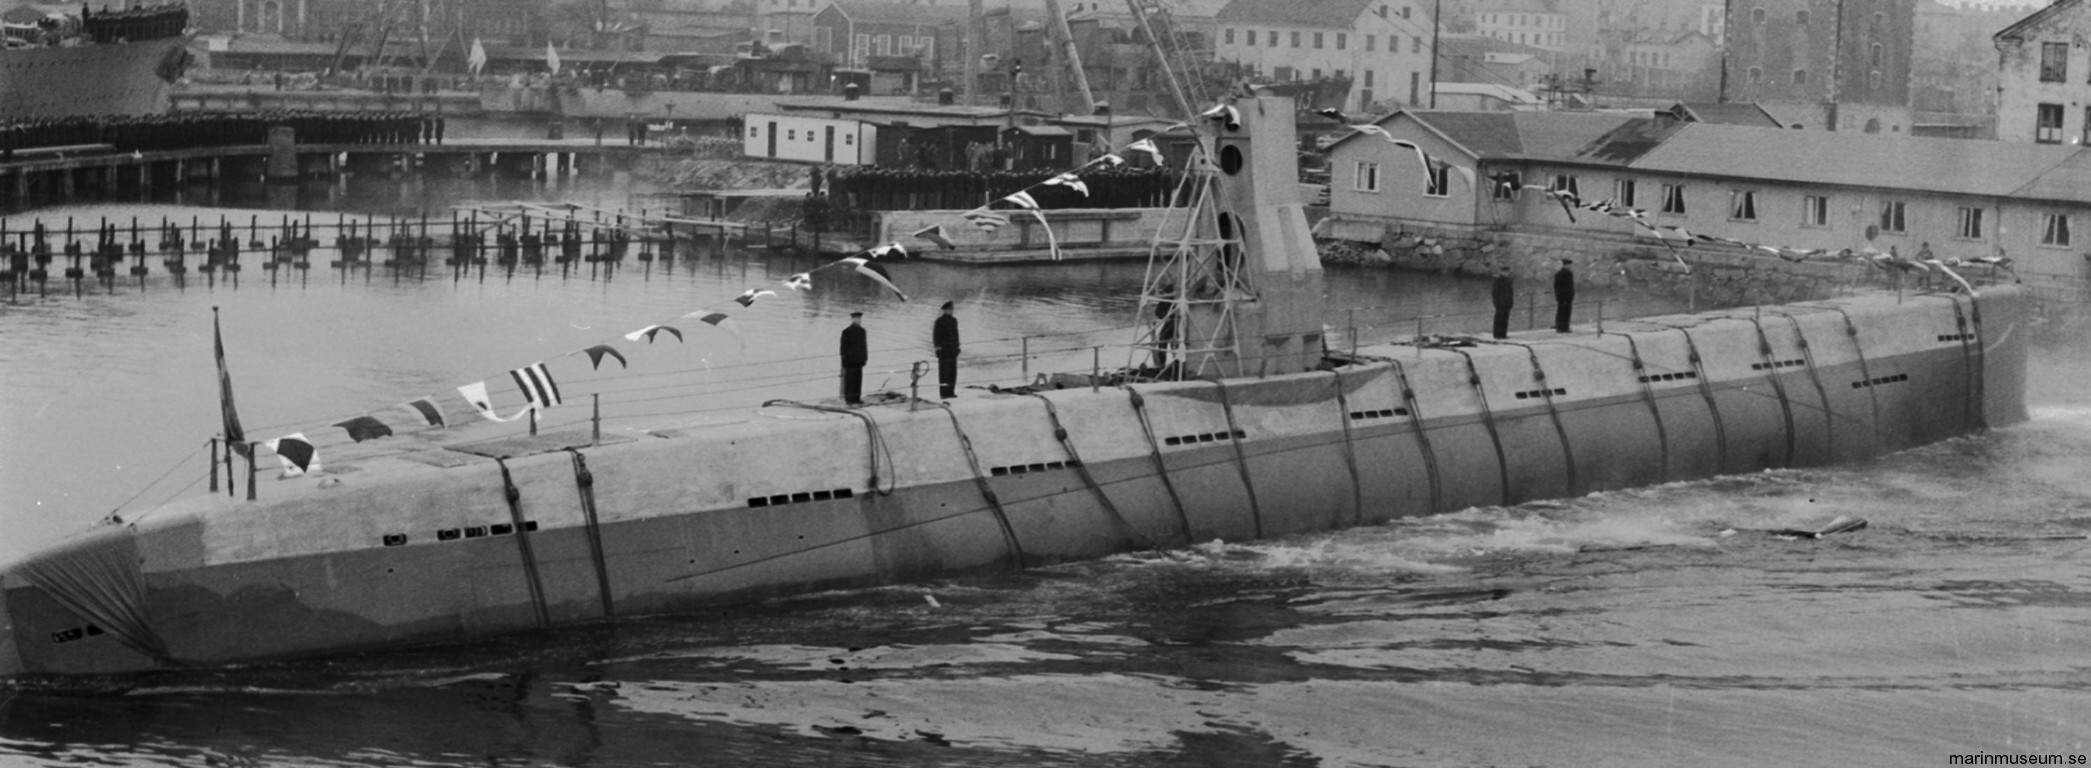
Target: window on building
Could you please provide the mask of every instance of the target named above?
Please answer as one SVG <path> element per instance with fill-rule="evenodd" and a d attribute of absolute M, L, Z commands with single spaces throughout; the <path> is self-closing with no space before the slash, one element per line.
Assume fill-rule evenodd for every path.
<path fill-rule="evenodd" d="M 875 39 L 877 54 L 881 56 L 888 56 L 892 54 L 892 40 L 891 36 L 885 35 L 878 35 Z"/>
<path fill-rule="evenodd" d="M 1364 35 L 1365 51 L 1370 52 L 1375 51 L 1376 40 L 1376 36 L 1371 34 Z M 1390 45 L 1394 38 L 1390 38 Z"/>
<path fill-rule="evenodd" d="M 1374 103 L 1374 93 L 1372 88 L 1364 88 L 1361 92 L 1359 106 L 1360 111 L 1367 109 Z"/>
<path fill-rule="evenodd" d="M 1341 80 L 1347 79 L 1346 70 L 1342 69 L 1335 69 L 1333 72 L 1334 79 Z"/>
<path fill-rule="evenodd" d="M 1755 221 L 1757 217 L 1755 201 L 1755 195 L 1753 190 L 1731 190 L 1731 201 L 1730 220 Z"/>
<path fill-rule="evenodd" d="M 1881 87 L 1882 75 L 1880 71 L 1871 71 L 1868 76 L 1868 90 L 1876 91 Z"/>
<path fill-rule="evenodd" d="M 1420 72 L 1410 72 L 1409 79 L 1409 94 L 1408 101 L 1412 104 L 1419 102 L 1420 86 Z"/>
<path fill-rule="evenodd" d="M 1882 66 L 1884 59 L 1884 49 L 1882 45 L 1878 43 L 1871 44 L 1871 65 L 1877 67 Z"/>
<path fill-rule="evenodd" d="M 1411 18 L 1411 6 L 1403 6 L 1400 13 L 1401 17 L 1405 19 Z"/>
<path fill-rule="evenodd" d="M 1804 26 L 1808 24 L 1809 16 L 1807 9 L 1802 9 L 1795 12 L 1795 25 Z"/>
<path fill-rule="evenodd" d="M 1567 174 L 1556 174 L 1549 188 L 1557 192 L 1566 192 L 1580 200 L 1579 182 L 1576 176 Z"/>
<path fill-rule="evenodd" d="M 2085 107 L 2084 137 L 2080 140 L 2085 146 L 2091 146 L 2091 107 Z"/>
<path fill-rule="evenodd" d="M 1427 170 L 1427 179 L 1425 195 L 1431 197 L 1449 197 L 1450 187 L 1449 181 L 1450 171 L 1450 165 L 1445 163 L 1433 163 Z"/>
<path fill-rule="evenodd" d="M 1224 29 L 1223 35 L 1224 43 L 1230 45 L 1235 43 L 1236 30 L 1232 28 Z"/>
<path fill-rule="evenodd" d="M 1363 72 L 1363 86 L 1369 88 L 1374 86 L 1374 71 L 1368 69 Z M 1365 99 L 1366 103 L 1370 103 L 1370 99 Z"/>
<path fill-rule="evenodd" d="M 1359 161 L 1356 165 L 1356 173 L 1354 179 L 1354 188 L 1359 191 L 1368 192 L 1377 192 L 1379 188 L 1379 163 Z"/>
<path fill-rule="evenodd" d="M 1967 239 L 1981 239 L 1983 235 L 1982 230 L 1982 224 L 1984 209 L 1977 207 L 1958 207 L 1958 222 L 1956 232 L 1957 237 Z"/>
<path fill-rule="evenodd" d="M 1423 52 L 1423 45 L 1420 36 L 1412 36 L 1412 40 L 1411 51 L 1418 52 Z M 1394 46 L 1390 44 L 1390 52 L 1399 52 L 1397 51 L 1393 51 Z"/>
<path fill-rule="evenodd" d="M 1767 18 L 1767 11 L 1762 8 L 1753 8 L 1751 12 L 1751 17 L 1753 22 L 1761 24 L 1765 22 Z"/>
<path fill-rule="evenodd" d="M 1636 204 L 1636 183 L 1634 179 L 1622 179 L 1615 180 L 1615 189 L 1613 197 L 1615 203 L 1622 206 L 1631 207 Z"/>
<path fill-rule="evenodd" d="M 1319 68 L 1312 68 L 1310 79 L 1314 80 L 1318 80 L 1322 79 L 1322 70 Z"/>
<path fill-rule="evenodd" d="M 1292 31 L 1289 36 L 1290 40 L 1290 47 L 1295 48 L 1301 47 L 1301 33 L 1298 31 Z"/>
<path fill-rule="evenodd" d="M 2039 82 L 2066 82 L 2066 76 L 2069 42 L 2048 42 L 2041 45 L 2041 53 Z"/>
<path fill-rule="evenodd" d="M 1686 203 L 1683 184 L 1662 184 L 1663 199 L 1661 213 L 1669 214 L 1682 215 L 1686 213 Z"/>
<path fill-rule="evenodd" d="M 1747 78 L 1749 83 L 1758 83 L 1762 81 L 1763 77 L 1763 70 L 1759 67 L 1750 67 L 1747 72 Z"/>
<path fill-rule="evenodd" d="M 760 129 L 759 125 L 752 125 L 748 126 L 750 138 L 757 138 L 760 134 Z"/>
<path fill-rule="evenodd" d="M 1382 4 L 1376 8 L 1377 15 L 1382 18 L 1387 18 L 1388 14 L 1388 10 L 1386 6 Z"/>
<path fill-rule="evenodd" d="M 871 46 L 871 36 L 868 34 L 858 34 L 854 36 L 853 58 L 860 62 L 870 54 Z"/>
<path fill-rule="evenodd" d="M 2071 245 L 2068 214 L 2049 213 L 2044 215 L 2045 219 L 2041 244 L 2052 246 L 2067 246 Z"/>
<path fill-rule="evenodd" d="M 1906 209 L 1906 203 L 1899 201 L 1887 201 L 1883 205 L 1878 228 L 1884 232 L 1899 233 L 1907 232 Z"/>
<path fill-rule="evenodd" d="M 1313 48 L 1318 49 L 1324 48 L 1325 33 L 1321 32 L 1315 32 L 1313 35 Z"/>
<path fill-rule="evenodd" d="M 1347 45 L 1347 33 L 1336 33 L 1335 46 L 1336 50 L 1345 50 Z"/>
<path fill-rule="evenodd" d="M 1267 47 L 1279 47 L 1279 33 L 1275 30 L 1268 31 L 1267 40 Z"/>
<path fill-rule="evenodd" d="M 2040 143 L 2061 144 L 2064 116 L 2063 105 L 2056 103 L 2041 103 L 2036 105 L 2036 121 L 2035 142 Z"/>
<path fill-rule="evenodd" d="M 1827 227 L 1827 198 L 1823 196 L 1808 195 L 1803 197 L 1802 225 L 1808 227 Z"/>
<path fill-rule="evenodd" d="M 1511 172 L 1491 175 L 1490 177 L 1492 193 L 1491 197 L 1495 200 L 1516 200 L 1517 192 L 1522 186 L 1522 178 L 1520 173 Z"/>
<path fill-rule="evenodd" d="M 796 129 L 792 129 L 787 131 L 787 141 L 796 141 Z"/>
<path fill-rule="evenodd" d="M 1807 82 L 1807 71 L 1804 69 L 1796 69 L 1793 73 L 1793 84 L 1798 85 L 1805 85 Z"/>

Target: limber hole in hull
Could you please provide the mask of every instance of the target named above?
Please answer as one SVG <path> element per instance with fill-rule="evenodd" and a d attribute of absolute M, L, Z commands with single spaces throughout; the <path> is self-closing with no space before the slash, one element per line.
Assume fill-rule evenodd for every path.
<path fill-rule="evenodd" d="M 829 490 L 805 491 L 747 498 L 747 507 L 765 507 L 808 502 L 851 498 L 855 495 L 850 488 L 839 488 Z"/>

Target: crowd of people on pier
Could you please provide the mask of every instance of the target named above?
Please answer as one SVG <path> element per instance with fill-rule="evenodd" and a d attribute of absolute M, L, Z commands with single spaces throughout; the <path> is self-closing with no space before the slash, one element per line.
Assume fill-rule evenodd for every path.
<path fill-rule="evenodd" d="M 180 36 L 188 24 L 189 12 L 185 3 L 175 2 L 160 5 L 142 6 L 117 10 L 96 10 L 91 5 L 82 7 L 83 32 L 99 44 L 140 41 Z"/>
<path fill-rule="evenodd" d="M 277 110 L 252 113 L 222 114 L 173 114 L 55 118 L 0 123 L 0 161 L 12 160 L 16 151 L 44 147 L 111 145 L 118 152 L 171 150 L 213 146 L 266 145 L 270 127 L 290 126 L 300 144 L 413 144 L 442 142 L 445 125 L 443 118 L 404 112 L 345 113 Z"/>

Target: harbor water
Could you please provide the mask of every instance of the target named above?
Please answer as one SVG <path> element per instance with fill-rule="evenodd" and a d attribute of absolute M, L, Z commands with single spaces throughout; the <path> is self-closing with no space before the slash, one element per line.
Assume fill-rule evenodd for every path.
<path fill-rule="evenodd" d="M 2091 473 L 2091 353 L 2057 320 L 2035 330 L 2031 422 L 1844 467 L 1774 471 L 1428 517 L 1324 534 L 1132 554 L 1027 572 L 810 595 L 727 609 L 444 647 L 105 679 L 0 681 L 0 766 L 77 764 L 210 766 L 759 765 L 884 766 L 1947 765 L 1952 755 L 2056 755 L 2064 765 L 2091 751 Z M 968 353 L 961 384 L 1018 383 L 1039 372 L 1125 365 L 1143 264 L 1086 262 L 990 267 L 901 262 L 890 267 L 908 302 L 853 274 L 824 270 L 805 293 L 780 284 L 824 260 L 703 245 L 673 262 L 625 263 L 612 272 L 391 275 L 314 269 L 301 280 L 245 270 L 237 286 L 151 279 L 0 301 L 0 561 L 122 511 L 205 490 L 204 441 L 219 429 L 210 308 L 218 307 L 241 414 L 255 440 L 310 430 L 596 344 L 758 288 L 780 293 L 736 312 L 732 332 L 686 325 L 667 402 L 651 412 L 640 387 L 605 394 L 606 426 L 724 417 L 769 399 L 834 397 L 836 331 L 862 310 L 873 348 L 866 389 L 905 391 L 941 302 L 955 301 Z M 1348 307 L 1409 307 L 1434 332 L 1480 328 L 1486 282 L 1412 273 L 1340 270 L 1328 273 L 1331 327 L 1345 325 Z M 162 205 L 42 209 L 33 216 L 101 219 L 273 214 Z M 1774 533 L 1860 517 L 1866 528 L 1811 540 Z M 566 427 L 586 423 L 584 402 L 548 414 Z M 1366 312 L 1375 333 L 1411 330 Z"/>

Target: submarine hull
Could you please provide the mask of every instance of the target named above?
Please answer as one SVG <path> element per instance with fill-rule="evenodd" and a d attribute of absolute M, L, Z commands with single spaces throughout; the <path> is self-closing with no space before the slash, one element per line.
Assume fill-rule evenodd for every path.
<path fill-rule="evenodd" d="M 595 444 L 582 434 L 428 448 L 365 461 L 350 472 L 275 482 L 259 502 L 201 497 L 37 551 L 0 571 L 0 674 L 98 674 L 238 663 L 447 642 L 761 599 L 769 596 L 1046 565 L 1137 549 L 1323 531 L 1405 517 L 1771 468 L 1839 464 L 2024 420 L 2026 295 L 2003 286 L 1969 295 L 1868 295 L 1823 302 L 1607 323 L 1605 331 L 1530 335 L 1460 347 L 1372 346 L 1324 370 L 1277 376 L 969 396 L 946 404 L 879 405 L 844 413 L 769 406 L 738 422 L 667 429 Z"/>

